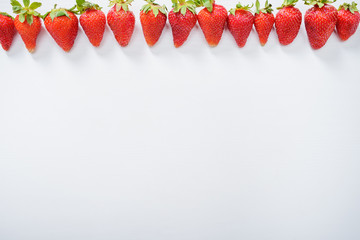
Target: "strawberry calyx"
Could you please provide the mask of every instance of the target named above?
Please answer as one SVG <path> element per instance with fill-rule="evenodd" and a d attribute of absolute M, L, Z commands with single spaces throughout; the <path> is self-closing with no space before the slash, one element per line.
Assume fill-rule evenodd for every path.
<path fill-rule="evenodd" d="M 1 15 L 12 18 L 13 20 L 14 18 L 12 16 L 5 12 L 0 12 L 0 16 Z"/>
<path fill-rule="evenodd" d="M 332 0 L 304 0 L 304 4 L 307 5 L 317 6 L 317 7 L 321 8 L 326 4 L 330 4 L 336 2 L 336 0 L 330 1 Z"/>
<path fill-rule="evenodd" d="M 351 4 L 347 3 L 345 3 L 341 5 L 340 5 L 338 10 L 342 10 L 342 9 L 350 11 L 353 15 L 354 13 L 360 11 L 357 8 L 357 3 L 353 2 Z"/>
<path fill-rule="evenodd" d="M 61 8 L 57 8 L 57 4 L 55 4 L 53 9 L 50 11 L 44 14 L 42 17 L 44 19 L 49 15 L 52 21 L 54 21 L 54 19 L 58 17 L 65 16 L 71 19 L 68 13 L 68 12 L 72 12 L 72 13 L 76 14 L 79 12 L 75 11 L 76 7 L 76 5 L 70 9 Z"/>
<path fill-rule="evenodd" d="M 83 13 L 89 10 L 101 10 L 102 8 L 97 4 L 92 3 L 84 0 L 76 0 L 76 7 L 78 11 L 76 11 L 80 14 L 84 14 Z"/>
<path fill-rule="evenodd" d="M 283 4 L 279 7 L 277 9 L 279 10 L 286 7 L 294 7 L 298 1 L 299 0 L 284 0 Z"/>
<path fill-rule="evenodd" d="M 19 21 L 22 23 L 26 22 L 24 21 L 26 20 L 29 25 L 32 25 L 34 17 L 35 16 L 41 16 L 40 12 L 34 11 L 38 8 L 42 6 L 42 3 L 38 2 L 34 2 L 30 4 L 30 0 L 23 0 L 24 6 L 23 6 L 16 0 L 11 0 L 11 2 L 12 8 L 14 13 L 19 15 Z"/>
<path fill-rule="evenodd" d="M 129 4 L 131 7 L 131 3 L 135 0 L 110 0 L 109 8 L 110 7 L 115 6 L 116 11 L 120 11 L 122 8 L 125 12 L 129 11 Z"/>
<path fill-rule="evenodd" d="M 256 12 L 254 13 L 259 14 L 261 12 L 266 14 L 267 13 L 272 13 L 273 9 L 272 8 L 271 9 L 272 5 L 268 3 L 268 0 L 266 0 L 265 5 L 265 7 L 261 9 L 260 7 L 260 3 L 259 0 L 256 0 Z"/>
<path fill-rule="evenodd" d="M 236 6 L 236 8 L 233 8 L 229 10 L 229 13 L 233 15 L 235 15 L 236 11 L 238 10 L 242 10 L 251 11 L 251 9 L 253 6 L 253 4 L 249 5 L 241 5 L 241 3 L 238 3 Z"/>
<path fill-rule="evenodd" d="M 215 3 L 215 0 L 196 0 L 195 2 L 197 7 L 204 7 L 210 12 L 214 11 L 213 10 L 213 7 Z"/>
<path fill-rule="evenodd" d="M 166 15 L 167 15 L 167 9 L 165 5 L 160 6 L 159 4 L 153 2 L 156 0 L 144 0 L 148 3 L 142 7 L 141 10 L 142 11 L 146 14 L 151 10 L 156 18 L 159 13 L 160 12 Z"/>
<path fill-rule="evenodd" d="M 196 0 L 196 2 L 195 2 L 191 0 L 186 1 L 184 0 L 172 0 L 173 5 L 172 6 L 175 13 L 179 12 L 183 15 L 185 16 L 187 11 L 188 10 L 194 14 L 196 14 L 196 7 L 199 6 L 201 0 Z"/>

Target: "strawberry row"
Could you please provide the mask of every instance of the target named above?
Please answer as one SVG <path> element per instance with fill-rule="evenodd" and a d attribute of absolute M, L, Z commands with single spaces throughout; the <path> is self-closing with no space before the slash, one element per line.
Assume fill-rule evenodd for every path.
<path fill-rule="evenodd" d="M 198 21 L 206 40 L 210 46 L 217 46 L 221 39 L 226 23 L 239 48 L 245 46 L 247 40 L 253 26 L 258 34 L 261 45 L 265 45 L 274 24 L 281 45 L 291 44 L 297 36 L 302 22 L 302 14 L 295 6 L 298 0 L 285 0 L 275 17 L 272 12 L 272 6 L 266 1 L 264 8 L 260 8 L 260 2 L 256 0 L 256 10 L 254 15 L 251 11 L 252 5 L 244 6 L 240 3 L 228 12 L 223 6 L 215 4 L 215 0 L 172 0 L 173 6 L 172 10 L 167 14 L 166 6 L 161 6 L 152 0 L 144 0 L 148 3 L 141 8 L 140 19 L 145 39 L 149 46 L 153 46 L 159 40 L 168 18 L 172 29 L 174 45 L 178 47 L 182 46 Z M 134 13 L 129 10 L 132 0 L 110 0 L 111 9 L 106 16 L 99 5 L 82 0 L 76 0 L 76 4 L 72 9 L 55 8 L 43 15 L 36 11 L 42 4 L 38 2 L 30 3 L 30 0 L 23 0 L 23 5 L 16 0 L 11 0 L 12 9 L 17 15 L 14 20 L 8 13 L 0 13 L 0 42 L 4 50 L 10 49 L 16 30 L 20 34 L 29 52 L 33 52 L 36 47 L 36 41 L 41 29 L 41 17 L 47 30 L 59 46 L 65 51 L 70 51 L 77 37 L 79 21 L 76 14 L 80 15 L 80 24 L 92 45 L 99 46 L 102 40 L 107 22 L 120 46 L 127 46 L 131 39 L 135 25 Z M 306 11 L 304 18 L 305 26 L 310 44 L 315 50 L 323 47 L 336 28 L 340 39 L 345 41 L 356 32 L 360 21 L 360 15 L 355 2 L 341 5 L 338 10 L 330 4 L 330 0 L 304 0 L 307 5 L 314 6 Z M 205 7 L 197 14 L 196 7 Z"/>

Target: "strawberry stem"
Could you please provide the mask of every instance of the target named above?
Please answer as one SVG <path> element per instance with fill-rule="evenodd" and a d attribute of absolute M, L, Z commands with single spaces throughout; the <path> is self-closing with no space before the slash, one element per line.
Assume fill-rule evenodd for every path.
<path fill-rule="evenodd" d="M 272 8 L 271 9 L 272 5 L 268 3 L 268 0 L 266 0 L 265 5 L 265 7 L 261 9 L 260 7 L 260 3 L 259 0 L 256 0 L 256 13 L 259 14 L 261 12 L 266 14 L 267 13 L 272 13 L 273 9 Z"/>
<path fill-rule="evenodd" d="M 284 0 L 283 5 L 282 3 L 281 7 L 276 8 L 279 9 L 279 10 L 285 7 L 290 7 L 290 6 L 294 7 L 298 1 L 299 0 Z"/>

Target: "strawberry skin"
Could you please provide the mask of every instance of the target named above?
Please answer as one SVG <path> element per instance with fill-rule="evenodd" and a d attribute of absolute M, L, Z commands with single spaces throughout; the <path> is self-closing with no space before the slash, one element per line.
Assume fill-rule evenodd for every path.
<path fill-rule="evenodd" d="M 272 13 L 273 9 L 272 10 L 272 5 L 268 3 L 268 0 L 266 0 L 264 8 L 260 9 L 260 4 L 259 0 L 256 0 L 256 9 L 254 25 L 259 37 L 260 44 L 263 46 L 267 43 L 268 39 L 275 21 L 275 17 Z"/>
<path fill-rule="evenodd" d="M 227 16 L 227 11 L 223 6 L 215 4 L 213 4 L 212 11 L 211 11 L 207 8 L 202 9 L 198 14 L 198 18 L 199 24 L 209 45 L 210 46 L 214 47 L 218 45 L 222 37 L 222 36 L 227 19 L 228 15 Z"/>
<path fill-rule="evenodd" d="M 259 14 L 255 14 L 255 23 L 254 21 L 255 28 L 258 34 L 260 43 L 263 46 L 267 43 L 268 39 L 275 21 L 274 15 L 271 13 L 267 13 L 259 12 Z"/>
<path fill-rule="evenodd" d="M 100 10 L 92 9 L 90 9 L 81 14 L 80 19 L 80 25 L 81 25 L 91 44 L 96 47 L 100 46 L 101 43 L 103 39 L 104 31 L 105 33 L 106 21 L 106 17 L 104 13 Z"/>
<path fill-rule="evenodd" d="M 120 45 L 120 46 L 124 47 L 128 45 L 131 39 L 135 26 L 135 18 L 134 14 L 130 11 L 125 11 L 121 8 L 118 12 L 116 3 L 115 5 L 109 12 L 107 16 L 108 23 L 110 27 L 110 28 L 113 32 L 116 39 Z"/>
<path fill-rule="evenodd" d="M 170 25 L 171 25 L 173 37 L 174 46 L 177 48 L 181 46 L 185 43 L 189 36 L 192 30 L 195 26 L 197 21 L 197 17 L 194 13 L 187 9 L 185 15 L 184 15 L 180 12 L 175 12 L 173 8 L 169 13 L 168 16 Z"/>
<path fill-rule="evenodd" d="M 337 12 L 336 8 L 330 5 L 326 4 L 320 8 L 317 4 L 313 7 L 306 11 L 304 19 L 305 21 L 305 26 L 310 44 L 313 49 L 318 49 L 322 48 L 330 37 L 334 30 L 337 22 Z"/>
<path fill-rule="evenodd" d="M 140 19 L 143 31 L 144 36 L 148 46 L 154 46 L 158 41 L 161 36 L 167 20 L 167 15 L 159 11 L 156 17 L 153 10 L 146 12 L 142 11 L 140 13 Z"/>
<path fill-rule="evenodd" d="M 75 14 L 69 11 L 65 10 L 67 13 L 69 17 L 65 16 L 60 16 L 53 19 L 51 18 L 49 13 L 45 18 L 44 23 L 47 30 L 56 42 L 65 52 L 69 52 L 72 48 L 73 46 L 78 33 L 78 19 Z"/>
<path fill-rule="evenodd" d="M 14 36 L 16 32 L 14 21 L 10 16 L 4 13 L 0 13 L 0 43 L 5 51 L 8 51 L 10 48 L 12 44 Z"/>
<path fill-rule="evenodd" d="M 340 7 L 340 9 L 338 12 L 338 19 L 336 27 L 338 35 L 342 41 L 345 41 L 351 37 L 356 31 L 359 25 L 360 19 L 360 15 L 357 9 L 356 8 L 356 3 L 353 2 L 353 5 L 355 5 L 355 8 L 352 13 L 349 9 L 345 9 L 344 7 Z M 348 3 L 348 8 L 352 7 Z"/>
<path fill-rule="evenodd" d="M 35 10 L 43 5 L 39 2 L 35 2 L 31 3 L 30 0 L 23 0 L 24 6 L 20 4 L 20 2 L 16 0 L 11 0 L 11 4 L 12 6 L 13 12 L 17 14 L 16 19 L 15 17 L 14 24 L 16 29 L 19 33 L 26 47 L 30 53 L 34 52 L 36 47 L 36 41 L 41 29 L 40 13 Z"/>
<path fill-rule="evenodd" d="M 250 11 L 242 9 L 237 9 L 239 10 L 235 10 L 234 14 L 230 14 L 228 17 L 228 27 L 236 42 L 239 47 L 244 47 L 246 43 L 252 29 L 254 22 L 254 17 L 252 13 Z"/>
<path fill-rule="evenodd" d="M 297 36 L 299 32 L 302 20 L 302 14 L 299 9 L 296 8 L 292 6 L 287 6 L 283 8 L 276 14 L 275 23 L 276 30 L 279 40 L 280 44 L 284 45 L 288 45 L 292 43 Z"/>
<path fill-rule="evenodd" d="M 26 47 L 30 53 L 34 52 L 35 51 L 37 38 L 41 30 L 41 21 L 39 17 L 35 16 L 33 16 L 33 21 L 31 25 L 26 21 L 22 23 L 19 19 L 19 15 L 17 15 L 14 21 L 15 27 L 18 32 L 20 35 Z"/>

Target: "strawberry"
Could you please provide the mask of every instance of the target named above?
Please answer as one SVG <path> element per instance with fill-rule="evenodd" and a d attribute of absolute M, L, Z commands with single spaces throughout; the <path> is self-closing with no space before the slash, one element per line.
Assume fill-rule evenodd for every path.
<path fill-rule="evenodd" d="M 327 0 L 304 0 L 306 5 L 313 5 L 315 6 L 306 11 L 304 18 L 305 22 L 305 26 L 310 44 L 313 49 L 319 49 L 325 45 L 327 41 L 330 37 L 334 30 L 337 22 L 337 12 L 336 8 L 327 3 L 332 3 Z"/>
<path fill-rule="evenodd" d="M 200 11 L 198 17 L 199 24 L 209 45 L 213 47 L 217 46 L 221 39 L 227 19 L 228 15 L 227 16 L 227 11 L 223 6 L 215 4 L 215 0 L 204 0 L 203 5 L 205 8 Z"/>
<path fill-rule="evenodd" d="M 84 0 L 76 0 L 78 13 L 81 14 L 80 19 L 80 23 L 91 44 L 96 47 L 100 46 L 102 41 L 105 30 L 106 24 L 106 18 L 105 14 L 101 11 L 101 7 L 99 5 L 88 2 Z"/>
<path fill-rule="evenodd" d="M 254 17 L 250 10 L 252 8 L 253 4 L 250 7 L 249 5 L 243 6 L 239 3 L 238 3 L 235 8 L 234 8 L 229 11 L 230 15 L 229 13 L 227 24 L 228 22 L 228 27 L 236 42 L 239 47 L 244 47 L 246 43 L 252 29 L 254 22 Z"/>
<path fill-rule="evenodd" d="M 173 5 L 173 9 L 169 13 L 169 22 L 171 26 L 172 30 L 174 46 L 177 48 L 181 46 L 185 43 L 189 36 L 197 21 L 196 11 L 196 7 L 193 1 L 177 0 L 172 0 Z"/>
<path fill-rule="evenodd" d="M 355 33 L 359 25 L 360 17 L 356 2 L 352 2 L 351 6 L 350 4 L 345 3 L 339 7 L 338 14 L 338 19 L 336 27 L 337 28 L 337 32 L 339 36 L 342 41 L 345 41 Z"/>
<path fill-rule="evenodd" d="M 57 9 L 55 4 L 55 8 L 43 16 L 45 26 L 47 30 L 56 42 L 65 52 L 69 52 L 73 46 L 78 33 L 78 19 L 74 12 L 74 7 L 71 9 L 65 9 L 63 8 Z"/>
<path fill-rule="evenodd" d="M 269 36 L 275 21 L 274 15 L 272 14 L 273 8 L 272 10 L 272 5 L 268 3 L 268 1 L 266 0 L 265 7 L 266 8 L 260 9 L 260 4 L 258 0 L 256 0 L 256 7 L 255 20 L 254 25 L 259 37 L 260 44 L 263 46 L 267 43 L 268 39 Z"/>
<path fill-rule="evenodd" d="M 5 51 L 8 51 L 10 48 L 12 44 L 14 36 L 16 32 L 16 31 L 13 18 L 10 15 L 6 13 L 0 12 L 0 43 Z"/>
<path fill-rule="evenodd" d="M 143 31 L 144 36 L 148 46 L 152 46 L 156 44 L 160 37 L 162 33 L 166 23 L 167 18 L 166 11 L 167 10 L 165 5 L 161 6 L 155 3 L 154 4 L 154 0 L 146 0 L 147 4 L 142 7 L 140 14 L 140 19 Z"/>
<path fill-rule="evenodd" d="M 114 7 L 109 11 L 107 17 L 108 23 L 110 27 L 113 32 L 116 39 L 121 46 L 124 47 L 128 45 L 131 39 L 135 26 L 135 17 L 133 13 L 129 10 L 129 6 L 133 0 L 111 0 L 109 5 Z"/>
<path fill-rule="evenodd" d="M 14 24 L 16 29 L 19 33 L 22 38 L 25 45 L 29 52 L 31 53 L 35 51 L 37 38 L 41 30 L 41 25 L 40 14 L 35 10 L 43 5 L 38 2 L 34 2 L 30 5 L 30 0 L 23 0 L 24 6 L 23 6 L 16 0 L 11 0 L 12 10 L 13 8 L 14 13 L 18 14 L 14 20 Z"/>
<path fill-rule="evenodd" d="M 280 44 L 284 45 L 288 45 L 294 41 L 294 40 L 297 36 L 299 32 L 302 20 L 302 14 L 299 9 L 298 9 L 294 7 L 298 0 L 284 0 L 284 2 L 281 7 L 277 8 L 281 10 L 276 14 L 275 21 L 275 25 Z"/>

